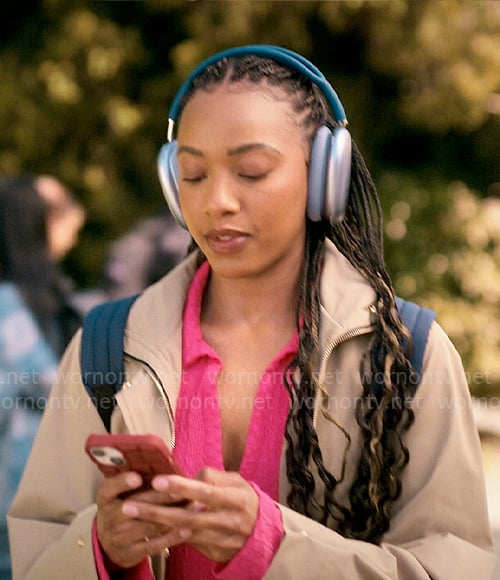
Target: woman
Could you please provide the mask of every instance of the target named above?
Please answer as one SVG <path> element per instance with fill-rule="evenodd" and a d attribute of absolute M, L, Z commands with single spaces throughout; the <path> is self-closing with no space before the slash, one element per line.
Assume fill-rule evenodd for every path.
<path fill-rule="evenodd" d="M 81 320 L 69 302 L 67 281 L 56 263 L 75 243 L 75 236 L 83 221 L 83 211 L 74 201 L 59 181 L 49 176 L 32 177 L 16 176 L 0 180 L 0 383 L 1 387 L 0 434 L 0 468 L 2 475 L 0 486 L 1 507 L 0 578 L 7 580 L 11 578 L 8 549 L 6 518 L 7 510 L 14 496 L 41 419 L 41 413 L 56 375 L 58 359 Z"/>
<path fill-rule="evenodd" d="M 14 283 L 36 319 L 56 355 L 61 355 L 80 322 L 80 318 L 72 303 L 70 282 L 61 269 L 60 262 L 76 244 L 79 232 L 85 220 L 85 214 L 83 209 L 59 180 L 49 175 L 31 176 L 21 176 L 7 177 L 0 180 L 0 279 Z"/>
<path fill-rule="evenodd" d="M 112 432 L 155 433 L 170 443 L 187 477 L 156 476 L 152 491 L 129 495 L 142 484 L 139 474 L 132 472 L 103 480 L 81 451 L 88 433 L 105 430 L 86 394 L 79 375 L 80 333 L 67 352 L 22 485 L 10 515 L 10 532 L 16 566 L 14 578 L 124 577 L 265 579 L 355 578 L 489 578 L 494 564 L 487 513 L 479 443 L 460 357 L 436 322 L 429 336 L 422 378 L 415 398 L 407 334 L 396 309 L 394 292 L 383 260 L 380 210 L 375 187 L 356 147 L 342 129 L 343 109 L 317 68 L 288 50 L 262 46 L 237 49 L 212 57 L 193 72 L 171 106 L 178 136 L 160 162 L 160 174 L 172 212 L 187 227 L 197 248 L 180 266 L 141 295 L 132 308 L 125 339 L 127 382 L 119 393 L 111 424 Z M 322 178 L 321 148 L 338 176 Z M 349 163 L 347 206 L 343 203 L 346 159 Z M 47 460 L 55 468 L 38 481 Z M 170 505 L 188 499 L 187 507 Z"/>

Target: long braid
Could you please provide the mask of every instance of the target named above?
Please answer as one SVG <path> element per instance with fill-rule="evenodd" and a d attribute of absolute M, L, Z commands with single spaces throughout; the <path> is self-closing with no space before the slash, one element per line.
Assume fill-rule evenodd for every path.
<path fill-rule="evenodd" d="M 287 444 L 287 475 L 291 488 L 287 501 L 290 507 L 325 524 L 332 518 L 337 521 L 340 533 L 346 536 L 377 543 L 389 526 L 391 505 L 401 492 L 401 474 L 408 461 L 408 453 L 402 438 L 414 419 L 409 403 L 411 396 L 411 365 L 408 359 L 407 345 L 412 342 L 397 313 L 393 288 L 384 263 L 381 210 L 375 186 L 357 148 L 354 143 L 350 192 L 344 221 L 333 227 L 326 223 L 307 223 L 304 271 L 297 308 L 297 326 L 299 334 L 298 354 L 286 370 L 284 383 L 292 398 L 285 435 Z M 345 474 L 343 469 L 339 481 L 325 467 L 313 421 L 314 403 L 322 386 L 317 384 L 316 371 L 318 367 L 320 304 L 319 285 L 324 239 L 329 237 L 339 250 L 375 289 L 377 300 L 373 314 L 374 333 L 369 349 L 361 361 L 360 372 L 363 394 L 357 405 L 356 416 L 362 435 L 363 445 L 356 476 L 350 490 L 348 505 L 339 505 L 334 492 Z M 302 127 L 309 144 L 319 124 L 335 125 L 329 114 L 325 100 L 318 88 L 298 72 L 270 59 L 252 55 L 224 58 L 204 69 L 193 81 L 183 100 L 183 107 L 196 91 L 223 83 L 247 82 L 266 86 L 275 99 L 288 98 L 296 115 L 296 123 Z M 315 500 L 315 482 L 313 468 L 324 485 L 324 495 L 321 501 Z M 338 425 L 349 443 L 342 462 L 345 468 L 351 436 Z"/>
<path fill-rule="evenodd" d="M 321 237 L 314 236 L 314 231 L 308 230 L 306 240 L 306 256 L 303 279 L 301 284 L 298 313 L 299 331 L 299 343 L 297 357 L 290 365 L 286 385 L 290 393 L 292 401 L 285 434 L 287 443 L 287 474 L 292 488 L 288 498 L 288 504 L 301 513 L 310 515 L 310 505 L 314 496 L 315 484 L 312 472 L 309 468 L 309 461 L 311 457 L 316 465 L 323 465 L 317 434 L 314 428 L 312 411 L 317 391 L 313 378 L 318 364 L 319 342 L 319 288 L 313 282 L 318 279 L 321 257 L 321 249 L 323 245 Z M 314 511 L 322 510 L 321 506 L 313 505 Z M 294 370 L 298 370 L 299 382 L 295 377 Z M 334 488 L 336 482 L 334 478 L 332 482 Z"/>
<path fill-rule="evenodd" d="M 353 178 L 346 218 L 344 222 L 333 228 L 332 240 L 352 264 L 367 278 L 377 294 L 376 312 L 373 321 L 375 329 L 369 351 L 362 360 L 361 371 L 363 395 L 358 401 L 356 412 L 364 443 L 356 477 L 350 492 L 350 509 L 343 508 L 344 519 L 340 524 L 340 531 L 346 536 L 378 543 L 390 524 L 390 507 L 401 491 L 401 474 L 408 461 L 409 455 L 402 438 L 413 421 L 414 415 L 410 406 L 412 369 L 409 360 L 406 346 L 411 340 L 397 313 L 392 285 L 383 260 L 381 209 L 375 187 L 357 147 L 353 144 Z M 381 397 L 376 397 L 374 388 L 381 384 Z"/>

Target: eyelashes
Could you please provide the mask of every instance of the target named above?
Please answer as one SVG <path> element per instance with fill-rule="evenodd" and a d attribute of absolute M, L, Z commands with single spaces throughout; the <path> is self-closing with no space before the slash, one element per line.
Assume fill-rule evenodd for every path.
<path fill-rule="evenodd" d="M 237 173 L 238 178 L 251 182 L 256 182 L 265 179 L 271 172 L 271 170 L 256 174 Z M 186 176 L 182 177 L 180 181 L 191 184 L 195 184 L 199 183 L 208 177 L 205 175 L 201 175 L 199 176 L 192 176 L 194 177 Z"/>

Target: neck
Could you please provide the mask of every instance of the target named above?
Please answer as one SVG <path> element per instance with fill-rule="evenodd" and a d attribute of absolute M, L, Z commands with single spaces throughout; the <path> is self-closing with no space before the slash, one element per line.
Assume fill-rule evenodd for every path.
<path fill-rule="evenodd" d="M 270 275 L 263 274 L 258 277 L 231 279 L 219 276 L 212 271 L 205 295 L 202 311 L 202 322 L 209 325 L 214 324 L 228 326 L 238 325 L 257 326 L 277 325 L 294 327 L 296 310 L 302 273 L 302 266 L 298 264 L 296 270 Z"/>

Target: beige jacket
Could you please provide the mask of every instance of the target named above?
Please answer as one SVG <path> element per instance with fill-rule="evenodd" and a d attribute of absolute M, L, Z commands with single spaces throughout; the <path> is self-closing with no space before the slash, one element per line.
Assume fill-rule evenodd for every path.
<path fill-rule="evenodd" d="M 407 437 L 411 460 L 404 474 L 402 493 L 393 508 L 391 526 L 380 546 L 342 537 L 337 532 L 286 508 L 287 482 L 282 468 L 280 498 L 285 536 L 266 575 L 265 580 L 333 579 L 337 580 L 378 579 L 488 580 L 495 566 L 488 520 L 479 440 L 471 411 L 469 391 L 459 356 L 439 325 L 433 322 L 424 362 L 424 375 L 414 402 L 416 420 Z M 9 516 L 9 531 L 15 580 L 91 580 L 97 578 L 91 543 L 91 529 L 96 509 L 94 503 L 99 474 L 83 452 L 86 436 L 91 432 L 104 432 L 103 425 L 81 382 L 79 360 L 80 336 L 78 332 L 63 358 L 56 383 L 19 490 Z M 192 256 L 161 281 L 143 293 L 132 308 L 126 335 L 126 365 L 129 380 L 117 396 L 118 405 L 112 417 L 112 431 L 155 432 L 174 445 L 175 435 L 173 418 L 181 370 L 181 329 L 184 298 L 196 265 Z M 356 398 L 360 395 L 359 361 L 370 332 L 368 308 L 375 298 L 372 289 L 331 243 L 327 247 L 322 285 L 321 342 L 324 355 L 319 372 L 330 393 L 329 412 L 351 434 L 352 442 L 345 483 L 339 491 L 342 500 L 352 479 L 359 450 L 359 434 L 353 411 Z M 327 468 L 339 477 L 346 441 L 339 428 L 318 412 L 315 420 Z M 163 580 L 162 561 L 153 561 L 156 577 Z"/>

